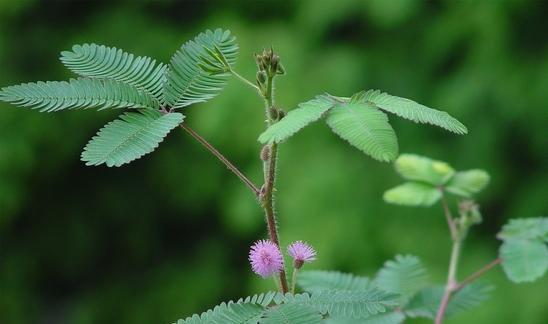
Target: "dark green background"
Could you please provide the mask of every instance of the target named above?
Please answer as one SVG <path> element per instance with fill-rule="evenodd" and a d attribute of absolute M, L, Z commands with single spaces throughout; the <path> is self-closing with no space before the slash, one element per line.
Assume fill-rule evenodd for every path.
<path fill-rule="evenodd" d="M 288 74 L 277 82 L 277 103 L 288 110 L 324 91 L 344 97 L 365 88 L 376 88 L 447 111 L 469 127 L 469 135 L 461 136 L 391 117 L 402 151 L 420 154 L 450 162 L 457 169 L 484 168 L 493 176 L 488 189 L 479 196 L 485 222 L 472 231 L 463 251 L 461 278 L 495 257 L 499 244 L 494 236 L 508 218 L 539 216 L 548 212 L 547 125 L 548 81 L 548 1 L 319 1 L 151 1 L 43 2 L 28 0 L 1 0 L 0 5 L 0 86 L 32 81 L 67 79 L 70 75 L 57 60 L 59 53 L 77 43 L 97 42 L 166 61 L 181 44 L 206 28 L 228 28 L 237 36 L 241 50 L 237 71 L 254 79 L 253 53 L 271 45 L 280 53 Z M 167 323 L 227 300 L 273 288 L 271 280 L 261 281 L 252 274 L 246 261 L 249 244 L 265 235 L 263 215 L 248 190 L 183 131 L 175 130 L 155 153 L 122 168 L 86 167 L 78 160 L 82 147 L 100 127 L 119 113 L 114 111 L 73 111 L 47 115 L 3 104 L 0 108 L 0 322 L 4 324 L 37 323 Z M 319 252 L 319 258 L 309 269 L 337 269 L 370 275 L 396 253 L 417 254 L 431 270 L 432 281 L 444 282 L 450 245 L 441 207 L 411 209 L 387 205 L 381 199 L 383 191 L 401 182 L 390 164 L 376 163 L 332 134 L 319 122 L 281 146 L 278 195 L 281 237 L 284 245 L 296 239 L 308 240 Z M 231 80 L 223 93 L 210 102 L 183 109 L 189 123 L 259 183 L 261 176 L 257 137 L 264 127 L 262 101 L 236 80 Z M 493 297 L 481 307 L 452 319 L 447 323 L 547 323 L 547 277 L 532 284 L 513 285 L 498 268 L 484 278 L 498 285 Z"/>

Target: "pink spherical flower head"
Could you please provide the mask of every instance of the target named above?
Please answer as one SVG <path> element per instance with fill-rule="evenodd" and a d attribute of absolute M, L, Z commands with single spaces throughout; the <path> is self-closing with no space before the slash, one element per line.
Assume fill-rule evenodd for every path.
<path fill-rule="evenodd" d="M 316 258 L 316 251 L 312 247 L 305 243 L 301 241 L 297 241 L 288 246 L 288 252 L 290 256 L 294 259 L 294 265 L 296 269 L 300 269 L 305 262 L 313 262 Z"/>
<path fill-rule="evenodd" d="M 278 273 L 283 269 L 283 257 L 279 249 L 273 242 L 266 240 L 260 240 L 255 243 L 250 249 L 249 258 L 253 272 L 254 272 L 263 278 L 266 278 Z"/>

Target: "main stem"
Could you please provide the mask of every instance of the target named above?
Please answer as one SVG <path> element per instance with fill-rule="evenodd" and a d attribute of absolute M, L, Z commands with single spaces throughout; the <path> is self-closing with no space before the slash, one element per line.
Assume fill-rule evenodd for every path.
<path fill-rule="evenodd" d="M 265 182 L 261 192 L 262 204 L 265 214 L 270 239 L 280 250 L 280 245 L 276 219 L 275 209 L 273 195 L 275 183 L 278 145 L 275 142 L 270 145 L 270 153 L 264 164 L 264 170 Z M 273 77 L 271 76 L 267 79 L 266 90 L 264 94 L 265 106 L 268 127 L 272 124 L 273 120 L 269 110 L 273 107 Z M 281 290 L 284 294 L 288 292 L 288 287 L 285 269 L 285 265 L 279 274 Z"/>

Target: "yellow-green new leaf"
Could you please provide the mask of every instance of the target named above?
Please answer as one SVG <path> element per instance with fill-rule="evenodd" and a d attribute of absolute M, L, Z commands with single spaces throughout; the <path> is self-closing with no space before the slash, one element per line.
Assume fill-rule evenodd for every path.
<path fill-rule="evenodd" d="M 425 182 L 437 186 L 445 184 L 453 177 L 455 170 L 447 163 L 440 161 L 433 160 L 429 158 L 412 154 L 401 154 L 395 162 L 395 169 L 404 179 Z"/>
<path fill-rule="evenodd" d="M 396 158 L 398 151 L 398 145 L 395 133 L 388 121 L 387 116 L 382 112 L 371 105 L 363 103 L 348 103 L 337 105 L 329 110 L 328 116 L 326 122 L 335 133 L 363 152 L 380 161 L 390 161 Z"/>
<path fill-rule="evenodd" d="M 384 192 L 383 198 L 386 202 L 399 205 L 412 206 L 430 206 L 437 202 L 441 197 L 441 192 L 436 188 L 428 184 L 413 182 L 408 182 Z"/>
<path fill-rule="evenodd" d="M 311 123 L 321 118 L 334 104 L 328 97 L 321 95 L 309 101 L 299 104 L 298 108 L 292 110 L 282 119 L 268 128 L 266 131 L 261 134 L 258 140 L 263 144 L 270 143 L 280 143 Z"/>
<path fill-rule="evenodd" d="M 473 170 L 461 171 L 454 174 L 454 175 L 445 187 L 448 192 L 465 197 L 469 197 L 479 192 L 484 189 L 487 185 L 490 179 L 489 175 L 486 171 L 478 169 Z"/>
<path fill-rule="evenodd" d="M 120 118 L 109 123 L 96 134 L 93 138 L 86 146 L 82 154 L 82 161 L 86 162 L 86 165 L 100 165 L 104 163 L 108 166 L 120 166 L 139 158 L 155 150 L 159 144 L 169 132 L 180 124 L 185 117 L 179 113 L 169 113 L 164 115 L 157 111 L 148 110 L 144 110 L 139 112 L 131 112 L 123 114 Z"/>

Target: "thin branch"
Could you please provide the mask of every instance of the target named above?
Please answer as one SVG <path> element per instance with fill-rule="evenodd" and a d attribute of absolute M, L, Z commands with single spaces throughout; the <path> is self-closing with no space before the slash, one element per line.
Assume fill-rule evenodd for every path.
<path fill-rule="evenodd" d="M 447 221 L 448 225 L 451 235 L 452 240 L 455 241 L 457 238 L 457 230 L 456 228 L 454 219 L 449 208 L 442 188 L 440 188 L 441 196 L 441 200 L 444 211 L 445 217 Z"/>
<path fill-rule="evenodd" d="M 491 269 L 498 265 L 502 262 L 502 258 L 497 258 L 474 273 L 465 279 L 459 284 L 458 284 L 454 290 L 456 292 L 460 290 L 472 282 Z"/>
<path fill-rule="evenodd" d="M 448 278 L 443 297 L 435 317 L 435 324 L 441 324 L 452 294 L 457 286 L 457 278 L 456 280 L 458 266 L 458 262 L 460 255 L 462 240 L 454 240 L 453 244 L 449 268 Z"/>
<path fill-rule="evenodd" d="M 261 94 L 261 92 L 260 88 L 244 77 L 239 74 L 235 71 L 231 69 L 230 72 L 232 74 L 247 85 L 251 87 L 255 90 L 260 94 Z"/>
<path fill-rule="evenodd" d="M 250 180 L 235 166 L 224 156 L 214 147 L 202 137 L 198 134 L 185 123 L 181 123 L 180 126 L 203 146 L 215 156 L 231 171 L 257 196 L 259 197 L 260 191 L 251 180 Z"/>

